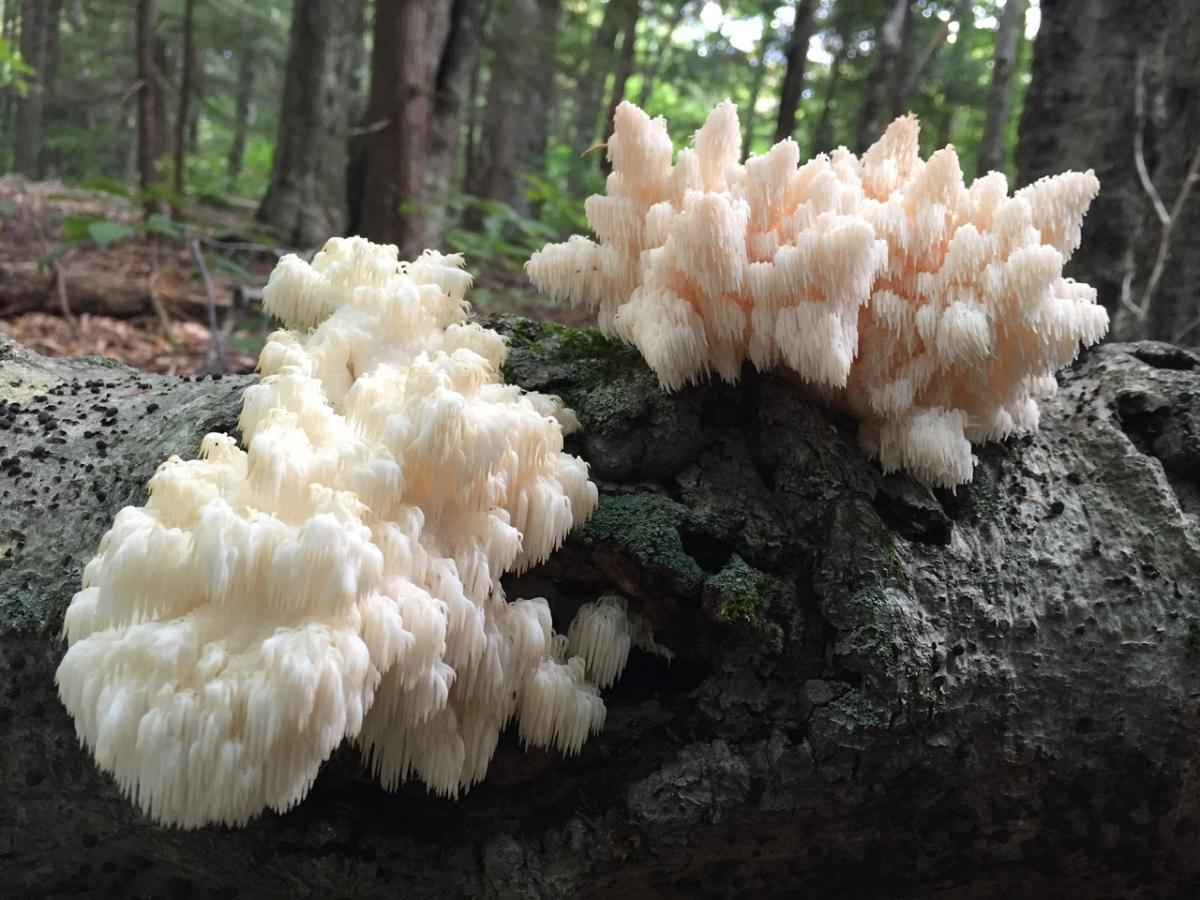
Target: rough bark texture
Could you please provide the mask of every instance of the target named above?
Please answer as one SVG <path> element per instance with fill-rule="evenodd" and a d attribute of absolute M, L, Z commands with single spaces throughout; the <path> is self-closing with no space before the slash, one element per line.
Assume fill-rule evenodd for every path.
<path fill-rule="evenodd" d="M 441 7 L 432 0 L 382 0 L 376 4 L 370 94 L 367 118 L 369 132 L 365 142 L 361 233 L 377 242 L 398 244 L 403 259 L 412 258 L 424 248 L 425 226 L 423 209 L 430 112 L 432 108 L 436 58 L 427 39 L 437 23 Z"/>
<path fill-rule="evenodd" d="M 257 213 L 260 220 L 278 229 L 286 242 L 302 247 L 313 246 L 345 230 L 349 215 L 347 188 L 348 138 L 352 107 L 353 65 L 361 35 L 364 0 L 296 0 L 275 155 L 269 187 Z"/>
<path fill-rule="evenodd" d="M 1121 304 L 1124 281 L 1129 276 L 1128 294 L 1134 306 L 1141 306 L 1161 241 L 1162 228 L 1135 167 L 1135 135 L 1141 131 L 1148 174 L 1167 209 L 1175 202 L 1200 141 L 1200 19 L 1191 0 L 1043 0 L 1031 81 L 1022 116 L 1017 155 L 1018 179 L 1024 184 L 1061 169 L 1095 169 L 1102 189 L 1085 222 L 1083 243 L 1067 272 L 1096 286 L 1101 300 L 1114 316 L 1114 335 L 1121 338 L 1148 336 L 1200 344 L 1200 330 L 1182 331 L 1200 315 L 1200 255 L 1189 249 L 1200 229 L 1200 192 L 1194 184 L 1190 198 L 1173 224 L 1169 256 L 1145 318 L 1132 315 Z M 1144 66 L 1145 116 L 1140 125 L 1134 109 L 1139 59 Z"/>
<path fill-rule="evenodd" d="M 814 19 L 818 4 L 815 0 L 796 0 L 793 29 L 786 52 L 786 70 L 780 93 L 780 100 L 773 144 L 794 136 L 796 115 L 803 88 L 809 44 L 815 25 Z"/>
<path fill-rule="evenodd" d="M 983 130 L 979 148 L 978 174 L 983 175 L 990 171 L 1004 171 L 1004 141 L 1010 119 L 1013 96 L 1013 79 L 1025 18 L 1026 0 L 1006 0 L 997 31 L 993 59 L 992 81 L 990 85 Z"/>
<path fill-rule="evenodd" d="M 558 612 L 602 591 L 619 590 L 651 617 L 674 662 L 637 655 L 608 697 L 608 724 L 577 759 L 522 753 L 507 735 L 486 781 L 457 803 L 430 798 L 416 785 L 389 796 L 370 781 L 349 749 L 335 754 L 305 802 L 287 815 L 268 814 L 242 830 L 167 831 L 146 822 L 80 750 L 53 686 L 62 613 L 100 536 L 120 505 L 143 502 L 145 481 L 168 453 L 192 453 L 206 430 L 233 428 L 244 378 L 190 381 L 138 374 L 99 359 L 48 361 L 0 343 L 0 469 L 0 855 L 0 896 L 172 896 L 547 897 L 686 897 L 707 896 L 1132 898 L 1198 896 L 1200 859 L 1194 851 L 1200 817 L 1200 357 L 1162 344 L 1105 345 L 1064 376 L 1036 437 L 981 449 L 974 482 L 952 495 L 880 473 L 857 449 L 852 428 L 809 401 L 789 378 L 746 373 L 741 387 L 705 386 L 665 396 L 633 352 L 588 333 L 510 319 L 509 380 L 563 394 L 587 429 L 574 445 L 590 461 L 603 498 L 597 512 L 550 561 L 511 589 L 548 595 Z"/>

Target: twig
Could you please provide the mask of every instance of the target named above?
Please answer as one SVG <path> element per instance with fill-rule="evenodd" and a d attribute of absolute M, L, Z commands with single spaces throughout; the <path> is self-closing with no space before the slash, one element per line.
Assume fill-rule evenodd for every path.
<path fill-rule="evenodd" d="M 1177 195 L 1169 212 L 1151 180 L 1144 158 L 1145 91 L 1144 82 L 1145 60 L 1139 56 L 1135 69 L 1135 103 L 1134 162 L 1143 188 L 1149 197 L 1161 225 L 1160 239 L 1154 264 L 1139 304 L 1135 307 L 1129 302 L 1123 285 L 1122 302 L 1129 306 L 1140 322 L 1148 318 L 1154 294 L 1165 269 L 1174 222 L 1178 219 L 1193 186 L 1200 177 L 1200 143 L 1196 147 Z M 1132 265 L 1128 272 L 1128 278 L 1132 281 Z M 1180 337 L 1194 326 L 1189 325 Z"/>
<path fill-rule="evenodd" d="M 1140 305 L 1143 318 L 1147 317 L 1154 293 L 1165 269 L 1174 222 L 1177 221 L 1193 186 L 1200 177 L 1200 143 L 1194 152 L 1177 197 L 1163 226 L 1155 262 Z"/>
<path fill-rule="evenodd" d="M 1200 325 L 1200 316 L 1197 316 L 1174 335 L 1171 339 L 1171 343 L 1178 344 L 1182 344 L 1184 338 L 1194 329 Z"/>
<path fill-rule="evenodd" d="M 151 241 L 152 259 L 152 267 L 147 282 L 147 291 L 154 311 L 158 320 L 163 339 L 171 346 L 175 345 L 171 332 L 171 320 L 163 302 L 157 291 L 156 284 L 160 269 L 159 262 L 159 240 L 155 238 Z"/>
<path fill-rule="evenodd" d="M 56 260 L 53 264 L 55 283 L 61 314 L 68 325 L 73 337 L 77 339 L 79 335 L 79 324 L 70 307 L 66 284 L 66 278 L 65 273 L 61 265 Z"/>
<path fill-rule="evenodd" d="M 193 238 L 189 243 L 192 255 L 201 274 L 205 290 L 207 316 L 211 339 L 205 358 L 205 366 L 204 370 L 207 374 L 224 373 L 227 369 L 223 332 L 218 321 L 212 280 L 198 239 Z"/>
<path fill-rule="evenodd" d="M 228 242 L 213 238 L 201 237 L 197 239 L 206 246 L 224 252 L 232 253 L 242 251 L 269 254 L 279 258 L 295 251 L 288 249 L 252 242 L 243 241 L 235 242 Z"/>
<path fill-rule="evenodd" d="M 1145 58 L 1139 55 L 1135 68 L 1134 103 L 1135 122 L 1134 135 L 1134 157 L 1135 167 L 1143 188 L 1151 200 L 1160 223 L 1166 225 L 1170 219 L 1167 210 L 1150 177 L 1144 156 L 1145 96 L 1144 74 L 1145 70 Z"/>

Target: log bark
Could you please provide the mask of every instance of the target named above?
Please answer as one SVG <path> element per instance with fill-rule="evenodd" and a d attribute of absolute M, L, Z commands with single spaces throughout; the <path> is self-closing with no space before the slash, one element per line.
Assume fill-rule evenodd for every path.
<path fill-rule="evenodd" d="M 66 272 L 66 287 L 72 312 L 77 315 L 88 314 L 104 315 L 116 318 L 130 318 L 150 313 L 153 306 L 144 284 L 125 275 L 92 269 L 77 275 L 67 267 Z M 58 309 L 59 304 L 55 281 L 55 273 L 34 263 L 0 265 L 0 320 L 30 312 L 44 312 Z M 170 311 L 197 320 L 205 320 L 208 306 L 202 301 L 181 297 L 165 301 Z"/>
<path fill-rule="evenodd" d="M 1200 858 L 1194 853 L 1200 796 L 1200 407 L 1200 356 L 1164 344 L 1104 345 L 1062 376 L 1059 395 L 1045 402 L 1038 435 L 980 448 L 974 482 L 955 493 L 930 490 L 902 476 L 885 476 L 858 451 L 853 428 L 806 398 L 790 378 L 746 372 L 740 386 L 706 385 L 666 396 L 633 352 L 590 333 L 508 319 L 510 381 L 563 395 L 585 425 L 572 446 L 589 461 L 602 498 L 597 512 L 546 565 L 510 585 L 514 596 L 543 593 L 559 611 L 614 589 L 650 617 L 673 662 L 637 654 L 607 698 L 609 722 L 578 758 L 523 753 L 507 734 L 485 782 L 457 802 L 432 798 L 416 785 L 388 795 L 372 782 L 349 749 L 337 752 L 302 805 L 235 830 L 164 831 L 143 819 L 79 746 L 53 687 L 62 614 L 99 539 L 119 506 L 145 501 L 145 481 L 168 453 L 193 454 L 205 431 L 233 429 L 245 377 L 190 381 L 141 374 L 98 360 L 48 360 L 0 343 L 0 469 L 0 855 L 0 895 L 333 896 L 406 897 L 693 897 L 702 896 L 1162 898 L 1200 895 Z"/>

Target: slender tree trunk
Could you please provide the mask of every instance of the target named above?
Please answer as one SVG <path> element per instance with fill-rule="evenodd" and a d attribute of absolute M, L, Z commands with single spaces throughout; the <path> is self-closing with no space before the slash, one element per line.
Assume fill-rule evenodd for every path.
<path fill-rule="evenodd" d="M 1011 113 L 1013 94 L 1013 79 L 1025 18 L 1026 0 L 1006 0 L 997 31 L 992 77 L 985 119 L 979 152 L 978 171 L 980 175 L 992 170 L 1002 170 L 1004 166 L 1004 139 Z"/>
<path fill-rule="evenodd" d="M 755 64 L 751 80 L 751 88 L 748 105 L 744 118 L 741 152 L 741 157 L 743 161 L 750 155 L 757 124 L 757 108 L 765 75 L 767 56 L 771 46 L 773 36 L 770 29 L 772 14 L 769 8 L 764 11 L 762 18 L 763 29 L 755 59 Z"/>
<path fill-rule="evenodd" d="M 655 83 L 666 59 L 674 47 L 671 37 L 680 24 L 684 13 L 691 4 L 687 2 L 677 2 L 672 5 L 673 10 L 672 15 L 667 24 L 665 36 L 662 43 L 642 71 L 642 80 L 638 97 L 638 105 L 644 109 L 648 106 L 652 90 Z"/>
<path fill-rule="evenodd" d="M 191 120 L 191 106 L 193 90 L 195 65 L 194 28 L 194 18 L 195 0 L 185 0 L 183 16 L 181 60 L 181 77 L 175 125 L 173 200 L 173 212 L 177 218 L 180 214 L 184 196 L 189 124 Z"/>
<path fill-rule="evenodd" d="M 469 189 L 473 167 L 478 158 L 478 145 L 481 127 L 479 114 L 482 104 L 483 74 L 482 52 L 480 52 L 472 69 L 469 83 L 464 125 L 465 139 L 461 155 L 461 165 L 462 177 L 458 182 L 465 191 Z M 481 35 L 485 34 L 493 5 L 492 0 L 485 0 L 481 16 Z"/>
<path fill-rule="evenodd" d="M 633 70 L 636 46 L 636 33 L 641 11 L 641 0 L 633 0 L 627 4 L 621 30 L 621 47 L 614 74 L 613 86 L 607 107 L 603 130 L 606 140 L 611 136 L 613 120 L 617 106 L 624 100 L 626 83 Z M 611 170 L 607 154 L 598 154 L 601 170 L 607 175 Z"/>
<path fill-rule="evenodd" d="M 138 134 L 137 164 L 140 188 L 145 196 L 145 205 L 148 212 L 161 211 L 162 203 L 150 196 L 159 181 L 158 162 L 166 149 L 166 124 L 162 91 L 160 62 L 163 48 L 154 30 L 155 0 L 137 0 L 136 35 Z"/>
<path fill-rule="evenodd" d="M 46 44 L 46 3 L 42 0 L 21 0 L 19 49 L 24 61 L 35 70 L 27 91 L 18 101 L 14 134 L 14 170 L 32 179 L 40 177 L 39 159 L 45 94 L 43 69 Z"/>
<path fill-rule="evenodd" d="M 270 183 L 257 217 L 280 231 L 287 242 L 297 246 L 313 246 L 346 229 L 349 217 L 347 194 L 347 149 L 352 112 L 350 100 L 356 42 L 361 41 L 364 0 L 296 0 L 294 11 L 278 135 Z M 399 52 L 399 45 L 387 44 L 387 51 Z M 386 11 L 390 4 L 381 0 L 379 8 Z"/>
<path fill-rule="evenodd" d="M 432 239 L 439 234 L 444 226 L 446 201 L 455 178 L 465 114 L 472 97 L 472 86 L 476 79 L 479 66 L 479 52 L 482 44 L 485 7 L 484 0 L 454 0 L 450 12 L 449 27 L 437 67 L 435 78 L 426 185 L 428 221 L 427 230 Z"/>
<path fill-rule="evenodd" d="M 362 234 L 375 240 L 399 245 L 403 258 L 416 255 L 425 239 L 423 192 L 429 136 L 429 122 L 433 104 L 427 37 L 431 18 L 435 13 L 434 0 L 380 0 L 376 3 L 371 88 L 367 119 L 372 129 L 365 142 Z"/>
<path fill-rule="evenodd" d="M 238 81 L 235 100 L 235 115 L 233 135 L 228 156 L 227 173 L 228 190 L 234 191 L 242 170 L 249 133 L 255 117 L 254 86 L 257 69 L 257 48 L 253 43 L 241 50 L 238 67 Z"/>
<path fill-rule="evenodd" d="M 911 42 L 911 0 L 892 0 L 890 11 L 876 32 L 875 63 L 868 81 L 858 129 L 858 150 L 864 150 L 879 137 L 888 123 L 901 112 L 903 98 L 901 93 L 907 74 L 907 57 Z"/>
<path fill-rule="evenodd" d="M 0 167 L 8 168 L 9 154 L 14 148 L 12 133 L 13 112 L 16 100 L 15 91 L 10 87 L 0 86 Z M 5 0 L 0 17 L 0 37 L 12 46 L 16 46 L 19 40 L 18 24 L 18 8 L 14 0 Z"/>
<path fill-rule="evenodd" d="M 543 159 L 551 101 L 557 23 L 561 0 L 510 0 L 497 6 L 498 17 L 492 34 L 486 110 L 478 157 L 472 171 L 471 192 L 482 198 L 503 202 L 524 210 L 529 207 L 521 190 L 519 176 L 522 171 L 540 171 Z M 510 48 L 523 47 L 523 53 L 514 53 Z"/>
<path fill-rule="evenodd" d="M 774 142 L 778 142 L 793 136 L 797 111 L 802 92 L 809 44 L 814 29 L 817 0 L 796 0 L 794 25 L 788 45 L 786 70 L 781 92 Z"/>
<path fill-rule="evenodd" d="M 844 64 L 848 51 L 849 37 L 845 32 L 838 32 L 839 45 L 831 62 L 829 77 L 822 105 L 822 110 L 813 134 L 810 156 L 832 150 L 834 142 L 832 125 L 834 108 L 837 102 L 837 92 L 841 79 Z"/>
<path fill-rule="evenodd" d="M 591 53 L 579 80 L 575 98 L 575 117 L 568 136 L 571 144 L 579 153 L 591 146 L 606 127 L 600 123 L 606 83 L 615 63 L 615 43 L 628 7 L 634 0 L 609 0 L 604 9 L 604 15 L 593 37 Z"/>

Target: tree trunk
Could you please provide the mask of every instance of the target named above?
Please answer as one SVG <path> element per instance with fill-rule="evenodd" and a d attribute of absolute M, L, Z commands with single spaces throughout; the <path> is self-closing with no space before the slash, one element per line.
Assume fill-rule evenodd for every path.
<path fill-rule="evenodd" d="M 295 0 L 277 143 L 269 187 L 258 211 L 258 218 L 278 230 L 289 244 L 306 247 L 321 243 L 326 237 L 343 233 L 348 223 L 347 176 L 347 147 L 351 117 L 350 99 L 356 43 L 362 39 L 364 0 Z"/>
<path fill-rule="evenodd" d="M 577 153 L 582 152 L 595 143 L 597 136 L 605 132 L 607 126 L 601 123 L 606 83 L 614 65 L 616 54 L 615 43 L 628 7 L 638 0 L 609 0 L 605 6 L 603 17 L 594 35 L 591 50 L 579 79 L 576 92 L 574 121 L 570 133 L 570 143 Z"/>
<path fill-rule="evenodd" d="M 233 430 L 244 376 L 199 381 L 144 374 L 94 360 L 39 359 L 0 338 L 7 491 L 0 501 L 0 847 L 0 896 L 277 896 L 302 891 L 323 897 L 406 898 L 604 897 L 1093 898 L 1200 897 L 1200 856 L 1194 853 L 1200 778 L 1200 578 L 1200 408 L 1200 357 L 1159 344 L 1103 345 L 1062 376 L 1062 391 L 1043 403 L 1042 430 L 1032 438 L 981 447 L 974 482 L 951 494 L 881 473 L 859 450 L 855 433 L 802 395 L 793 379 L 749 373 L 737 387 L 714 383 L 666 395 L 630 349 L 557 326 L 508 321 L 510 381 L 563 396 L 585 425 L 571 446 L 588 460 L 602 496 L 598 510 L 545 565 L 508 584 L 511 596 L 547 596 L 559 626 L 579 602 L 615 591 L 650 620 L 672 663 L 635 651 L 621 680 L 604 694 L 608 721 L 577 758 L 521 751 L 515 734 L 505 734 L 484 782 L 459 800 L 436 799 L 416 784 L 385 794 L 348 747 L 333 756 L 304 802 L 285 814 L 268 813 L 243 828 L 163 829 L 145 820 L 79 744 L 54 688 L 63 611 L 117 508 L 146 501 L 145 482 L 169 454 L 193 455 L 206 430 Z"/>
<path fill-rule="evenodd" d="M 250 130 L 255 119 L 256 109 L 254 102 L 254 87 L 257 70 L 257 58 L 258 48 L 252 43 L 240 52 L 238 67 L 238 81 L 235 98 L 235 114 L 233 134 L 227 161 L 227 182 L 229 191 L 235 192 L 237 183 L 242 171 Z"/>
<path fill-rule="evenodd" d="M 663 41 L 652 55 L 641 71 L 642 79 L 638 97 L 638 106 L 644 109 L 648 107 L 652 90 L 664 63 L 675 47 L 671 39 L 690 3 L 683 0 L 672 4 L 672 16 L 668 21 Z"/>
<path fill-rule="evenodd" d="M 991 84 L 979 152 L 978 172 L 981 176 L 992 170 L 1003 171 L 1005 137 L 1011 113 L 1013 94 L 1013 81 L 1019 48 L 1024 29 L 1026 0 L 1006 0 L 997 31 Z"/>
<path fill-rule="evenodd" d="M 14 137 L 14 153 L 13 166 L 15 171 L 31 179 L 40 178 L 40 157 L 45 94 L 44 67 L 46 46 L 48 10 L 45 0 L 21 0 L 20 13 L 19 49 L 24 61 L 35 70 L 25 93 L 17 103 Z"/>
<path fill-rule="evenodd" d="M 833 122 L 834 107 L 837 102 L 837 92 L 841 81 L 842 71 L 848 52 L 849 35 L 839 30 L 838 37 L 839 43 L 830 65 L 829 79 L 827 84 L 820 117 L 814 130 L 812 143 L 810 149 L 810 157 L 821 153 L 827 153 L 834 149 Z"/>
<path fill-rule="evenodd" d="M 641 0 L 631 0 L 626 4 L 624 20 L 621 25 L 621 46 L 614 72 L 613 84 L 602 128 L 606 141 L 612 136 L 612 126 L 616 109 L 625 98 L 626 83 L 632 73 L 635 59 L 637 27 L 641 12 Z M 612 170 L 607 153 L 598 154 L 601 171 L 606 175 Z"/>
<path fill-rule="evenodd" d="M 773 15 L 770 10 L 765 10 L 762 17 L 763 31 L 754 61 L 755 65 L 751 80 L 751 90 L 744 118 L 740 158 L 744 161 L 751 155 L 757 123 L 757 108 L 767 65 L 767 58 L 771 48 L 773 35 L 771 34 L 770 23 Z"/>
<path fill-rule="evenodd" d="M 912 27 L 911 0 L 893 0 L 887 17 L 876 31 L 874 56 L 875 62 L 865 88 L 865 95 L 860 117 L 858 133 L 858 150 L 864 150 L 880 137 L 886 127 L 902 110 L 902 89 L 907 77 Z"/>
<path fill-rule="evenodd" d="M 1200 19 L 1186 0 L 1043 0 L 1041 24 L 1034 48 L 1032 76 L 1021 120 L 1016 160 L 1020 182 L 1027 183 L 1054 170 L 1095 168 L 1102 189 L 1084 223 L 1082 243 L 1066 272 L 1095 286 L 1114 320 L 1112 333 L 1117 339 L 1144 336 L 1200 343 L 1199 326 L 1186 330 L 1200 315 L 1200 255 L 1188 250 L 1200 228 L 1200 184 L 1193 183 L 1180 208 L 1172 216 L 1200 144 Z M 1173 224 L 1164 243 L 1164 228 L 1136 164 L 1140 153 L 1149 180 Z"/>
<path fill-rule="evenodd" d="M 455 182 L 465 115 L 479 64 L 479 52 L 482 45 L 485 9 L 483 0 L 454 0 L 450 12 L 449 28 L 439 58 L 435 78 L 426 185 L 428 219 L 427 230 L 431 240 L 436 240 L 444 226 L 446 202 Z"/>
<path fill-rule="evenodd" d="M 818 4 L 816 0 L 796 0 L 794 23 L 786 54 L 786 70 L 781 90 L 774 142 L 779 142 L 794 135 L 797 110 L 802 95 L 809 43 L 815 26 L 815 15 Z"/>
<path fill-rule="evenodd" d="M 434 0 L 380 0 L 376 5 L 370 99 L 366 118 L 372 131 L 366 136 L 361 232 L 372 240 L 399 245 L 402 258 L 410 258 L 420 251 L 425 240 L 424 197 L 430 118 L 433 106 L 430 51 L 426 40 L 435 10 Z"/>
<path fill-rule="evenodd" d="M 162 90 L 162 61 L 164 48 L 155 31 L 155 0 L 138 0 L 136 23 L 137 98 L 137 159 L 139 182 L 147 212 L 157 212 L 163 210 L 163 203 L 154 196 L 159 183 L 158 161 L 166 151 L 166 123 Z"/>
<path fill-rule="evenodd" d="M 483 128 L 478 157 L 471 174 L 470 191 L 477 196 L 509 204 L 522 211 L 528 211 L 528 204 L 522 192 L 519 174 L 525 171 L 540 171 L 544 154 L 552 92 L 557 23 L 561 0 L 514 0 L 497 6 L 498 19 L 493 30 L 489 66 L 490 74 Z M 522 47 L 522 53 L 511 52 L 512 47 Z"/>
<path fill-rule="evenodd" d="M 191 105 L 195 79 L 194 14 L 195 0 L 185 0 L 183 16 L 181 56 L 181 78 L 175 124 L 173 199 L 173 211 L 177 219 L 180 215 L 184 198 L 189 126 L 191 122 Z"/>

